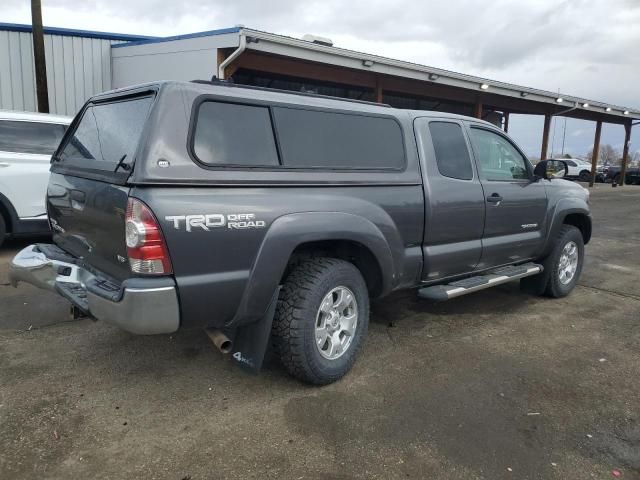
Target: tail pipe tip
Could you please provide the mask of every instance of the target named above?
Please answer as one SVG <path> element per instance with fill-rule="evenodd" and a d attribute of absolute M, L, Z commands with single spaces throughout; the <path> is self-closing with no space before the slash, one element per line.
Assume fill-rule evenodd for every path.
<path fill-rule="evenodd" d="M 207 329 L 206 331 L 208 336 L 215 346 L 221 353 L 226 354 L 230 353 L 233 347 L 233 343 L 223 332 L 219 330 Z"/>

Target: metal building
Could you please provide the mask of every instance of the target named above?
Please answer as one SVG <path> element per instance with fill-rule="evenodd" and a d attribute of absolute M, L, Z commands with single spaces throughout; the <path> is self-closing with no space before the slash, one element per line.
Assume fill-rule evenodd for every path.
<path fill-rule="evenodd" d="M 156 38 L 45 28 L 50 105 L 54 113 L 74 114 L 86 98 L 96 92 L 148 81 L 208 79 L 215 76 L 243 84 L 317 93 L 386 103 L 399 108 L 423 109 L 459 113 L 489 120 L 508 130 L 509 114 L 533 114 L 545 117 L 540 158 L 547 158 L 551 120 L 554 115 L 596 121 L 595 146 L 599 145 L 602 123 L 622 124 L 625 129 L 623 158 L 627 159 L 633 120 L 640 118 L 640 110 L 553 92 L 501 82 L 336 47 L 327 39 L 311 37 L 300 39 L 239 27 L 179 36 Z M 29 26 L 0 24 L 0 108 L 34 110 L 35 91 Z M 594 148 L 592 159 L 594 172 L 598 157 L 598 148 Z M 622 179 L 627 165 L 623 162 Z"/>
<path fill-rule="evenodd" d="M 89 96 L 112 88 L 111 53 L 111 45 L 129 41 L 148 40 L 153 37 L 147 37 L 44 27 L 44 36 L 50 113 L 73 116 Z M 37 111 L 36 93 L 31 26 L 0 23 L 0 109 L 11 110 Z"/>

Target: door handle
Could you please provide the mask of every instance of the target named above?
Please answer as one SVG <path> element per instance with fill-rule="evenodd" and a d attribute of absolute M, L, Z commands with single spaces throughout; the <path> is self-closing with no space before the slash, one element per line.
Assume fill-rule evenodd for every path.
<path fill-rule="evenodd" d="M 492 195 L 488 196 L 486 200 L 490 203 L 494 203 L 499 204 L 503 199 L 503 197 L 497 193 L 493 193 Z"/>
<path fill-rule="evenodd" d="M 4 162 L 0 162 L 0 167 L 8 167 L 11 165 L 8 163 Z"/>

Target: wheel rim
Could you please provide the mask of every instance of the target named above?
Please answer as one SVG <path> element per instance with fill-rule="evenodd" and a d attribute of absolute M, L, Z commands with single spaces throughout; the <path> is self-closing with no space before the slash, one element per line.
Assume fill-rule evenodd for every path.
<path fill-rule="evenodd" d="M 576 243 L 570 240 L 563 248 L 559 261 L 558 276 L 561 283 L 565 285 L 571 282 L 573 279 L 577 270 L 579 257 L 578 254 L 578 247 Z"/>
<path fill-rule="evenodd" d="M 315 333 L 316 346 L 321 356 L 329 360 L 334 360 L 340 357 L 349 349 L 356 331 L 358 319 L 358 307 L 355 296 L 351 290 L 343 286 L 338 286 L 326 294 L 321 303 L 316 316 Z"/>

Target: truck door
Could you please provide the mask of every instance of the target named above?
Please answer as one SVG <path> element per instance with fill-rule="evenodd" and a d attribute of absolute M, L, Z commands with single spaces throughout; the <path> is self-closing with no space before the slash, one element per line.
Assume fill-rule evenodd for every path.
<path fill-rule="evenodd" d="M 425 222 L 423 244 L 424 265 L 422 275 L 422 281 L 431 281 L 473 271 L 479 262 L 481 255 L 485 205 L 483 192 L 475 165 L 472 159 L 462 123 L 451 119 L 417 118 L 414 125 L 418 142 L 425 197 Z"/>
<path fill-rule="evenodd" d="M 500 131 L 484 125 L 470 124 L 469 132 L 482 187 L 484 191 L 486 210 L 482 243 L 482 255 L 478 268 L 486 268 L 499 265 L 514 263 L 534 257 L 541 245 L 546 229 L 547 198 L 544 183 L 534 181 L 531 166 L 526 158 L 510 139 Z"/>

